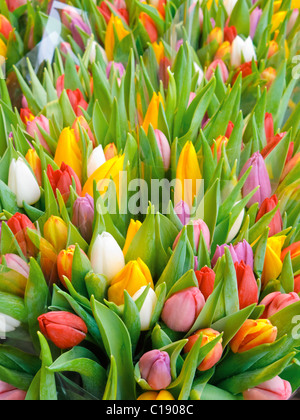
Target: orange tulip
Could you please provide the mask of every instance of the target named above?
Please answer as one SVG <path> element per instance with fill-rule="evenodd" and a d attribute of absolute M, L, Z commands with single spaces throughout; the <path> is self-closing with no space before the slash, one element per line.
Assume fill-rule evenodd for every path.
<path fill-rule="evenodd" d="M 33 171 L 39 185 L 40 187 L 42 184 L 42 174 L 41 161 L 37 153 L 34 149 L 29 149 L 25 156 L 25 158 L 29 164 Z"/>
<path fill-rule="evenodd" d="M 75 245 L 71 245 L 67 250 L 62 250 L 59 254 L 57 258 L 57 263 L 58 275 L 60 280 L 62 284 L 66 287 L 66 284 L 64 280 L 64 276 L 68 278 L 71 282 L 72 278 L 72 269 L 73 261 L 75 250 Z"/>
<path fill-rule="evenodd" d="M 288 253 L 289 252 L 291 252 L 291 258 L 293 259 L 299 256 L 300 254 L 300 241 L 298 242 L 296 242 L 291 245 L 283 250 L 281 254 L 281 260 L 283 261 L 285 257 Z"/>
<path fill-rule="evenodd" d="M 263 344 L 273 343 L 277 337 L 277 328 L 273 326 L 269 320 L 265 319 L 253 320 L 249 319 L 245 321 L 245 322 L 232 340 L 230 344 L 231 348 L 234 353 L 241 353 L 249 350 Z"/>
<path fill-rule="evenodd" d="M 219 161 L 221 157 L 223 144 L 225 144 L 225 148 L 228 142 L 228 138 L 224 136 L 220 136 L 214 141 L 216 142 L 217 160 Z M 211 148 L 213 155 L 215 151 L 215 144 L 213 144 Z"/>
<path fill-rule="evenodd" d="M 127 232 L 125 243 L 123 250 L 123 252 L 124 256 L 125 256 L 132 241 L 134 237 L 138 231 L 142 224 L 139 220 L 136 221 L 132 219 L 130 222 Z"/>
<path fill-rule="evenodd" d="M 148 108 L 142 126 L 146 133 L 147 134 L 148 133 L 148 129 L 150 124 L 152 125 L 153 129 L 157 129 L 158 127 L 158 123 L 159 107 L 161 102 L 163 105 L 163 99 L 160 93 L 158 93 L 154 92 Z"/>
<path fill-rule="evenodd" d="M 104 153 L 106 161 L 107 161 L 112 158 L 117 156 L 118 155 L 118 151 L 114 143 L 109 143 L 104 149 Z"/>

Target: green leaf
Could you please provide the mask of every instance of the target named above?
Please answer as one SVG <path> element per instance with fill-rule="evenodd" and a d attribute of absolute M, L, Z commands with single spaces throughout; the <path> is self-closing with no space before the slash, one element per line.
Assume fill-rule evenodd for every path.
<path fill-rule="evenodd" d="M 40 343 L 41 351 L 41 355 L 42 365 L 40 373 L 40 400 L 44 401 L 49 400 L 57 400 L 57 396 L 55 379 L 55 375 L 53 372 L 49 372 L 47 368 L 51 365 L 53 361 L 50 349 L 46 340 L 44 336 L 38 331 L 37 333 Z"/>

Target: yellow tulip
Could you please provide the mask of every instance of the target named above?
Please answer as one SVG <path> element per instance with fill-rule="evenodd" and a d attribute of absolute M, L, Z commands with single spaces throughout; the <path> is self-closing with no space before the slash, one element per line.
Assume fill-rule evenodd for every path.
<path fill-rule="evenodd" d="M 189 141 L 185 145 L 180 155 L 178 162 L 176 174 L 175 195 L 175 205 L 182 200 L 191 208 L 193 204 L 194 198 L 198 193 L 200 184 L 198 180 L 202 178 L 197 156 L 193 143 Z"/>
<path fill-rule="evenodd" d="M 271 23 L 272 23 L 272 27 L 271 32 L 274 32 L 280 25 L 284 20 L 287 14 L 286 10 L 281 12 L 279 12 L 273 15 Z"/>
<path fill-rule="evenodd" d="M 36 151 L 35 150 L 30 148 L 27 152 L 25 156 L 25 158 L 29 164 L 33 171 L 36 177 L 37 181 L 40 186 L 42 185 L 42 174 L 41 161 Z"/>
<path fill-rule="evenodd" d="M 54 159 L 55 163 L 60 167 L 63 162 L 72 168 L 78 177 L 81 183 L 82 177 L 82 153 L 76 139 L 74 130 L 67 127 L 62 131 L 60 136 L 58 142 Z"/>
<path fill-rule="evenodd" d="M 119 17 L 112 14 L 108 24 L 107 27 L 105 38 L 105 50 L 107 57 L 109 61 L 112 61 L 114 56 L 115 38 L 115 31 L 120 42 L 125 36 L 127 36 L 130 32 L 125 29 L 122 21 Z"/>
<path fill-rule="evenodd" d="M 7 47 L 5 43 L 1 38 L 0 40 L 0 56 L 4 57 L 5 59 L 7 52 Z M 1 65 L 3 64 L 2 62 Z"/>
<path fill-rule="evenodd" d="M 167 400 L 175 400 L 175 399 L 171 393 L 165 390 L 163 390 L 159 392 L 151 391 L 149 391 L 144 393 L 139 396 L 138 400 L 162 400 L 166 401 Z"/>
<path fill-rule="evenodd" d="M 67 243 L 68 231 L 68 227 L 66 223 L 59 217 L 55 216 L 51 216 L 47 221 L 44 226 L 44 236 L 47 241 L 52 245 L 57 253 L 66 247 Z"/>
<path fill-rule="evenodd" d="M 96 181 L 98 190 L 102 196 L 107 190 L 109 182 L 111 178 L 115 184 L 118 200 L 119 198 L 119 184 L 120 182 L 119 177 L 120 173 L 123 169 L 124 159 L 124 155 L 121 156 L 116 156 L 112 158 L 107 161 L 96 170 L 89 178 L 83 188 L 82 194 L 83 198 L 86 194 L 88 194 L 93 197 L 93 188 L 94 180 Z"/>
<path fill-rule="evenodd" d="M 127 232 L 125 243 L 123 250 L 123 252 L 124 256 L 125 256 L 132 241 L 134 237 L 138 231 L 142 224 L 139 220 L 136 221 L 132 219 L 130 222 Z"/>
<path fill-rule="evenodd" d="M 152 125 L 153 129 L 157 129 L 158 128 L 158 124 L 159 106 L 161 102 L 164 106 L 163 99 L 160 93 L 158 93 L 154 92 L 148 108 L 142 126 L 146 133 L 147 134 L 148 133 L 148 129 L 150 124 Z"/>
<path fill-rule="evenodd" d="M 139 290 L 144 286 L 150 285 L 151 288 L 154 289 L 154 285 L 150 271 L 146 264 L 139 258 L 137 260 L 133 260 L 128 262 L 124 268 L 114 277 L 108 290 L 108 300 L 115 303 L 116 305 L 120 305 L 124 304 L 124 289 L 128 292 L 131 297 Z"/>
<path fill-rule="evenodd" d="M 161 42 L 156 42 L 152 43 L 152 48 L 153 46 L 154 51 L 157 61 L 157 62 L 159 65 L 161 60 L 164 56 L 164 46 L 162 42 L 160 41 Z"/>
<path fill-rule="evenodd" d="M 285 242 L 286 236 L 273 236 L 268 239 L 263 271 L 262 276 L 262 286 L 265 287 L 269 281 L 277 279 L 281 273 L 282 269 L 281 253 L 283 246 Z"/>

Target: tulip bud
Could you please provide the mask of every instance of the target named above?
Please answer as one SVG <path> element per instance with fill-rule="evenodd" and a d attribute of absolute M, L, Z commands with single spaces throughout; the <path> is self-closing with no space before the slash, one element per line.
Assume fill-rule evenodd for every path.
<path fill-rule="evenodd" d="M 20 257 L 18 255 L 12 254 L 5 254 L 4 257 L 6 264 L 7 267 L 17 272 L 23 276 L 28 279 L 29 275 L 29 267 L 27 263 Z"/>
<path fill-rule="evenodd" d="M 104 153 L 106 161 L 111 159 L 117 156 L 118 156 L 118 152 L 116 147 L 114 143 L 109 143 L 104 149 Z"/>
<path fill-rule="evenodd" d="M 106 162 L 105 156 L 103 150 L 102 145 L 98 145 L 92 152 L 88 160 L 87 165 L 87 172 L 88 178 L 102 165 Z"/>
<path fill-rule="evenodd" d="M 90 252 L 90 258 L 91 264 L 93 269 L 96 274 L 101 274 L 106 276 L 109 282 L 125 267 L 125 261 L 124 256 L 122 250 L 115 239 L 111 234 L 107 232 L 103 232 L 100 236 L 99 234 L 93 244 L 92 248 Z"/>
<path fill-rule="evenodd" d="M 87 35 L 91 35 L 91 31 L 89 25 L 86 24 L 83 20 L 81 16 L 72 8 L 67 8 L 62 11 L 62 23 L 71 31 L 72 35 L 72 37 L 82 50 L 84 50 L 85 46 L 80 32 L 81 31 L 87 34 Z M 80 31 L 78 29 L 79 27 Z"/>
<path fill-rule="evenodd" d="M 287 36 L 288 36 L 294 27 L 299 15 L 299 9 L 295 8 L 294 8 L 291 16 L 288 22 L 287 27 Z"/>
<path fill-rule="evenodd" d="M 246 163 L 241 171 L 240 178 L 252 165 L 252 169 L 245 183 L 242 191 L 243 193 L 243 197 L 247 196 L 251 192 L 258 186 L 260 186 L 259 190 L 257 191 L 247 204 L 248 209 L 249 208 L 258 201 L 259 207 L 267 197 L 270 197 L 272 192 L 270 180 L 266 166 L 262 155 L 257 151 Z"/>
<path fill-rule="evenodd" d="M 261 305 L 265 306 L 264 314 L 260 317 L 263 318 L 269 318 L 276 313 L 288 306 L 300 300 L 298 294 L 293 292 L 288 294 L 284 294 L 280 292 L 273 292 L 268 295 L 264 298 L 260 304 Z"/>
<path fill-rule="evenodd" d="M 221 44 L 216 53 L 214 59 L 226 60 L 226 59 L 231 57 L 231 53 L 232 49 L 231 44 L 229 41 L 226 41 Z"/>
<path fill-rule="evenodd" d="M 139 396 L 137 400 L 165 400 L 163 401 L 170 400 L 175 400 L 171 393 L 165 390 L 159 392 L 149 391 L 144 393 Z"/>
<path fill-rule="evenodd" d="M 190 210 L 188 205 L 182 200 L 178 202 L 174 208 L 174 210 L 176 214 L 180 220 L 183 225 L 189 224 L 188 223 L 190 219 Z"/>
<path fill-rule="evenodd" d="M 229 139 L 224 136 L 220 136 L 215 140 L 215 144 L 213 144 L 211 148 L 213 155 L 215 154 L 215 148 L 216 146 L 217 160 L 218 162 L 221 158 L 222 154 L 223 143 L 224 144 L 226 148 L 228 141 L 228 140 Z"/>
<path fill-rule="evenodd" d="M 42 174 L 41 161 L 35 149 L 33 149 L 29 148 L 25 156 L 26 161 L 27 161 L 31 168 L 35 176 L 39 186 L 42 186 Z"/>
<path fill-rule="evenodd" d="M 139 17 L 140 20 L 143 26 L 148 34 L 151 43 L 152 43 L 156 42 L 158 38 L 158 32 L 155 23 L 151 18 L 149 15 L 144 12 L 142 12 Z"/>
<path fill-rule="evenodd" d="M 47 221 L 44 226 L 44 237 L 54 248 L 57 253 L 66 247 L 68 234 L 68 227 L 66 223 L 60 218 L 55 216 L 51 216 Z"/>
<path fill-rule="evenodd" d="M 124 246 L 123 251 L 124 256 L 126 256 L 127 252 L 132 241 L 134 237 L 142 225 L 142 224 L 140 221 L 131 219 L 127 232 L 126 238 Z"/>
<path fill-rule="evenodd" d="M 229 74 L 228 70 L 223 60 L 214 60 L 210 65 L 207 70 L 205 76 L 208 81 L 212 78 L 217 68 L 219 67 L 221 71 L 222 78 L 224 83 L 228 80 Z"/>
<path fill-rule="evenodd" d="M 27 228 L 31 229 L 36 230 L 35 226 L 33 224 L 27 216 L 19 213 L 17 213 L 8 220 L 7 225 L 11 230 L 15 237 L 25 257 L 30 257 L 35 256 L 37 252 L 36 248 L 30 239 L 27 232 Z"/>
<path fill-rule="evenodd" d="M 243 261 L 253 269 L 254 261 L 254 257 L 252 248 L 245 239 L 243 242 L 239 242 L 238 244 L 234 246 L 231 243 L 230 245 L 224 244 L 220 246 L 218 245 L 215 252 L 214 256 L 212 260 L 212 266 L 214 267 L 216 264 L 219 258 L 221 258 L 225 253 L 225 248 L 228 248 L 229 250 L 234 263 Z"/>
<path fill-rule="evenodd" d="M 283 259 L 282 254 L 282 248 L 285 242 L 286 238 L 285 236 L 276 236 L 268 238 L 263 271 L 261 279 L 263 289 L 267 285 L 269 281 L 274 280 L 278 278 L 282 271 L 283 263 L 282 264 Z"/>
<path fill-rule="evenodd" d="M 206 40 L 207 44 L 208 44 L 216 40 L 219 45 L 221 45 L 223 41 L 223 32 L 221 28 L 217 27 L 213 29 L 208 36 L 207 41 Z"/>
<path fill-rule="evenodd" d="M 273 400 L 277 401 L 282 400 L 289 400 L 292 394 L 292 388 L 289 382 L 282 379 L 278 376 L 257 386 L 255 388 L 249 389 L 243 392 L 243 397 L 245 401 L 265 400 L 269 401 Z"/>
<path fill-rule="evenodd" d="M 37 135 L 39 140 L 42 146 L 50 153 L 50 149 L 39 128 L 40 127 L 41 128 L 49 134 L 50 134 L 49 120 L 43 115 L 38 116 L 40 117 L 36 117 L 32 120 L 27 122 L 26 129 L 27 133 L 32 137 L 34 138 L 36 133 Z"/>
<path fill-rule="evenodd" d="M 149 288 L 149 290 L 145 300 L 140 311 L 141 332 L 142 331 L 146 331 L 150 329 L 150 326 L 152 318 L 157 302 L 157 297 L 153 289 Z M 142 294 L 146 288 L 148 286 L 144 286 L 138 290 L 133 296 L 132 298 L 134 301 L 138 299 Z"/>
<path fill-rule="evenodd" d="M 249 37 L 248 37 L 245 42 L 240 36 L 237 36 L 234 40 L 232 44 L 231 59 L 231 65 L 234 67 L 239 67 L 242 63 L 242 59 L 243 57 L 245 63 L 251 62 L 253 58 L 256 60 L 256 55 L 253 43 L 251 38 Z"/>
<path fill-rule="evenodd" d="M 205 299 L 206 301 L 208 298 L 212 293 L 214 289 L 215 277 L 216 276 L 214 271 L 210 268 L 206 266 L 202 268 L 200 269 L 202 270 L 195 271 L 195 274 L 197 278 L 199 288 Z"/>
<path fill-rule="evenodd" d="M 48 165 L 47 171 L 47 175 L 54 193 L 56 197 L 56 190 L 58 189 L 62 195 L 62 196 L 66 204 L 68 200 L 70 195 L 70 188 L 72 185 L 72 178 L 74 179 L 76 188 L 76 193 L 81 196 L 81 184 L 79 178 L 71 167 L 67 165 L 63 162 L 59 170 L 54 171 L 51 165 Z"/>
<path fill-rule="evenodd" d="M 151 288 L 154 289 L 154 285 L 150 271 L 146 264 L 139 258 L 137 260 L 133 260 L 128 262 L 124 268 L 112 279 L 110 287 L 108 291 L 108 297 L 109 301 L 113 302 L 117 305 L 122 305 L 124 302 L 124 289 L 128 292 L 131 297 L 137 292 L 141 289 L 141 287 L 150 285 Z"/>
<path fill-rule="evenodd" d="M 232 242 L 235 237 L 237 236 L 240 231 L 244 218 L 245 214 L 245 210 L 244 207 L 235 221 L 228 234 L 226 241 L 228 243 Z M 237 202 L 236 205 L 238 204 Z"/>
<path fill-rule="evenodd" d="M 157 144 L 159 150 L 162 158 L 164 169 L 166 171 L 168 170 L 170 166 L 171 156 L 171 150 L 169 142 L 163 132 L 157 129 L 154 130 Z"/>
<path fill-rule="evenodd" d="M 220 335 L 220 333 L 210 328 L 205 329 L 199 330 L 193 335 L 188 338 L 188 342 L 184 348 L 184 353 L 190 352 L 192 348 L 199 338 L 202 333 L 202 337 L 201 348 L 213 340 Z M 218 363 L 222 356 L 223 350 L 222 343 L 222 339 L 220 336 L 220 340 L 214 347 L 207 355 L 198 367 L 198 371 L 206 371 L 212 368 Z"/>
<path fill-rule="evenodd" d="M 123 23 L 121 18 L 112 14 L 111 14 L 107 27 L 105 37 L 105 50 L 107 57 L 109 61 L 113 61 L 114 56 L 115 38 L 115 32 L 117 35 L 117 37 L 120 43 L 129 33 L 124 27 Z"/>
<path fill-rule="evenodd" d="M 254 303 L 258 304 L 258 296 L 259 292 L 257 283 L 253 272 L 250 266 L 245 264 L 243 260 L 239 263 L 235 262 L 235 267 L 237 278 L 238 292 L 240 309 L 244 309 Z"/>
<path fill-rule="evenodd" d="M 256 7 L 253 11 L 250 16 L 250 37 L 253 39 L 255 35 L 257 27 L 263 12 L 259 7 Z"/>
<path fill-rule="evenodd" d="M 261 74 L 261 79 L 266 80 L 267 82 L 266 86 L 268 90 L 270 88 L 276 77 L 277 73 L 275 69 L 271 67 L 267 67 Z"/>
<path fill-rule="evenodd" d="M 294 292 L 298 294 L 300 293 L 300 275 L 299 275 L 295 277 L 294 280 Z"/>
<path fill-rule="evenodd" d="M 83 116 L 83 113 L 81 109 L 82 108 L 86 111 L 88 107 L 88 103 L 85 100 L 83 94 L 79 88 L 78 88 L 74 90 L 68 89 L 66 91 L 68 98 L 76 116 L 78 117 Z"/>
<path fill-rule="evenodd" d="M 224 6 L 226 10 L 228 17 L 230 17 L 235 6 L 237 2 L 237 0 L 224 0 Z"/>
<path fill-rule="evenodd" d="M 276 195 L 274 195 L 270 198 L 266 198 L 263 202 L 260 208 L 256 218 L 256 222 L 261 219 L 264 215 L 272 211 L 278 204 L 278 200 Z M 270 229 L 269 234 L 269 236 L 273 236 L 282 231 L 283 225 L 282 217 L 279 209 L 278 209 L 272 220 L 269 225 Z"/>
<path fill-rule="evenodd" d="M 10 401 L 14 400 L 17 401 L 21 401 L 25 400 L 26 396 L 26 392 L 15 387 L 9 384 L 2 381 L 0 381 L 0 401 Z"/>
<path fill-rule="evenodd" d="M 57 263 L 58 275 L 60 280 L 62 284 L 66 287 L 66 284 L 63 277 L 67 277 L 70 282 L 72 279 L 72 268 L 75 249 L 75 245 L 71 245 L 67 250 L 62 250 L 59 254 L 57 258 Z"/>
<path fill-rule="evenodd" d="M 85 197 L 80 197 L 74 202 L 73 209 L 73 213 L 72 222 L 79 230 L 81 235 L 85 240 L 86 242 L 90 243 L 93 233 L 94 209 L 94 201 L 92 197 L 88 194 L 86 194 Z"/>
<path fill-rule="evenodd" d="M 142 379 L 146 380 L 150 387 L 154 390 L 159 390 L 167 388 L 170 384 L 172 380 L 171 375 L 170 362 L 170 358 L 168 353 L 161 351 L 157 350 L 153 350 L 144 354 L 141 358 L 139 362 L 139 366 Z"/>
<path fill-rule="evenodd" d="M 13 12 L 18 8 L 26 4 L 28 2 L 25 0 L 6 0 L 6 3 L 9 11 L 12 12 Z"/>
<path fill-rule="evenodd" d="M 33 205 L 40 199 L 41 195 L 40 189 L 37 181 L 32 172 L 24 161 L 20 156 L 17 160 L 12 159 L 9 169 L 8 184 L 9 189 L 16 195 L 17 203 L 18 207 L 23 207 L 23 202 L 29 205 Z"/>
<path fill-rule="evenodd" d="M 80 131 L 79 126 L 81 126 L 87 133 L 90 140 L 92 141 L 93 147 L 95 147 L 96 143 L 94 136 L 88 123 L 84 117 L 82 116 L 80 116 L 76 118 L 72 126 L 72 128 L 74 131 L 75 137 L 77 142 L 81 141 L 80 140 Z"/>
<path fill-rule="evenodd" d="M 158 51 L 160 50 L 156 51 L 156 57 L 159 64 L 158 76 L 159 80 L 163 82 L 164 89 L 167 89 L 169 84 L 169 74 L 168 69 L 172 67 L 172 63 L 169 58 L 166 57 L 162 54 L 164 54 L 164 50 L 158 55 L 160 51 Z M 153 44 L 156 45 L 157 43 Z"/>
<path fill-rule="evenodd" d="M 161 317 L 163 321 L 168 327 L 174 331 L 181 332 L 186 332 L 190 330 L 204 306 L 205 305 L 205 301 L 204 297 L 198 288 L 192 287 L 181 291 L 174 294 L 165 302 Z M 180 318 L 178 315 L 178 310 L 180 307 Z"/>
<path fill-rule="evenodd" d="M 53 342 L 56 346 L 62 350 L 72 348 L 76 346 L 82 342 L 86 337 L 87 331 L 88 333 L 87 327 L 83 320 L 79 317 L 71 313 L 63 311 L 55 311 L 46 313 L 38 317 L 39 326 L 41 331 L 45 337 Z"/>
<path fill-rule="evenodd" d="M 197 219 L 199 220 L 194 220 L 190 223 L 193 225 L 194 239 L 194 245 L 196 249 L 197 253 L 199 247 L 201 231 L 202 233 L 208 249 L 210 248 L 210 232 L 208 227 L 205 222 L 201 219 Z M 177 236 L 174 242 L 173 246 L 173 250 L 174 250 L 178 242 L 181 235 L 181 231 Z"/>
<path fill-rule="evenodd" d="M 106 69 L 106 75 L 109 80 L 112 69 L 114 69 L 119 78 L 122 78 L 125 72 L 125 69 L 122 63 L 114 62 L 115 61 L 110 61 L 107 66 Z"/>
<path fill-rule="evenodd" d="M 7 18 L 4 15 L 0 14 L 0 33 L 8 40 L 9 37 L 11 32 L 14 30 L 11 24 Z"/>
<path fill-rule="evenodd" d="M 231 348 L 234 353 L 241 353 L 263 344 L 273 343 L 277 337 L 277 328 L 272 325 L 270 321 L 266 319 L 261 319 L 257 320 L 247 319 L 230 343 Z"/>
<path fill-rule="evenodd" d="M 82 175 L 82 153 L 78 144 L 76 140 L 75 134 L 73 130 L 67 127 L 61 133 L 59 137 L 55 154 L 54 161 L 60 168 L 63 163 L 68 166 L 72 168 L 72 169 L 76 174 L 80 182 Z"/>
<path fill-rule="evenodd" d="M 7 333 L 15 331 L 21 324 L 20 322 L 12 317 L 2 313 L 0 313 L 0 337 L 6 334 Z"/>

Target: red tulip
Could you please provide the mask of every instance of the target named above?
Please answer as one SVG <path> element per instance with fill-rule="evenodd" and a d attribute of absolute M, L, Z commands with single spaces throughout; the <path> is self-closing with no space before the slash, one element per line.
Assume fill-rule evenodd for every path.
<path fill-rule="evenodd" d="M 234 128 L 234 126 L 233 122 L 229 121 L 229 122 L 225 135 L 225 137 L 229 139 L 231 135 Z"/>
<path fill-rule="evenodd" d="M 6 3 L 10 12 L 13 12 L 18 8 L 26 4 L 28 2 L 25 0 L 6 0 Z"/>
<path fill-rule="evenodd" d="M 247 266 L 243 261 L 239 263 L 235 262 L 235 266 L 237 278 L 238 290 L 240 309 L 243 309 L 254 303 L 258 304 L 258 286 L 255 277 L 251 268 L 248 264 Z"/>
<path fill-rule="evenodd" d="M 10 22 L 9 21 L 4 15 L 0 14 L 0 33 L 8 40 L 10 34 L 13 30 L 13 28 Z"/>
<path fill-rule="evenodd" d="M 62 195 L 63 199 L 64 199 L 65 203 L 67 202 L 70 194 L 70 188 L 72 185 L 72 178 L 74 179 L 76 187 L 76 191 L 78 195 L 81 195 L 81 186 L 79 178 L 71 167 L 67 165 L 63 162 L 59 170 L 54 171 L 51 165 L 48 165 L 47 172 L 48 177 L 54 193 L 56 197 L 56 190 L 58 189 Z"/>
<path fill-rule="evenodd" d="M 264 126 L 265 128 L 265 133 L 267 140 L 267 142 L 269 138 L 273 138 L 274 136 L 274 126 L 273 115 L 270 113 L 266 113 L 265 116 Z"/>
<path fill-rule="evenodd" d="M 294 280 L 294 292 L 298 294 L 300 293 L 300 275 L 299 275 L 295 277 Z"/>
<path fill-rule="evenodd" d="M 260 304 L 260 305 L 264 305 L 265 307 L 264 313 L 262 314 L 261 318 L 269 318 L 276 313 L 288 306 L 296 302 L 300 301 L 298 294 L 293 292 L 288 294 L 284 294 L 280 292 L 273 292 L 268 295 L 264 298 Z"/>
<path fill-rule="evenodd" d="M 199 288 L 205 299 L 206 301 L 208 298 L 212 293 L 214 289 L 215 277 L 216 276 L 214 271 L 210 268 L 206 266 L 202 268 L 202 269 L 195 272 L 198 282 Z"/>
<path fill-rule="evenodd" d="M 237 31 L 235 27 L 233 26 L 229 27 L 225 27 L 224 30 L 224 41 L 230 42 L 231 45 L 237 35 Z"/>
<path fill-rule="evenodd" d="M 38 317 L 39 325 L 41 331 L 45 337 L 53 342 L 58 348 L 63 349 L 68 349 L 78 345 L 84 340 L 88 331 L 86 325 L 83 320 L 79 317 L 71 313 L 63 311 L 56 311 L 44 314 Z"/>
<path fill-rule="evenodd" d="M 16 213 L 12 218 L 8 220 L 7 224 L 9 228 L 10 228 L 16 239 L 25 257 L 32 257 L 36 255 L 37 249 L 29 238 L 27 231 L 27 227 L 31 229 L 36 230 L 34 225 L 26 215 L 18 213 Z"/>
<path fill-rule="evenodd" d="M 270 198 L 266 198 L 261 205 L 258 213 L 256 218 L 256 222 L 261 219 L 264 215 L 270 212 L 277 206 L 278 202 L 277 196 L 275 195 L 274 195 Z M 270 224 L 269 225 L 270 229 L 269 233 L 269 237 L 273 236 L 282 231 L 283 225 L 282 217 L 279 209 L 278 209 Z"/>
<path fill-rule="evenodd" d="M 283 250 L 281 254 L 281 260 L 283 261 L 285 257 L 288 253 L 289 252 L 291 252 L 291 259 L 298 257 L 300 254 L 300 241 L 299 241 L 297 242 L 296 242 L 291 245 Z"/>
<path fill-rule="evenodd" d="M 248 62 L 239 66 L 239 67 L 237 70 L 237 71 L 233 77 L 232 82 L 233 85 L 241 72 L 242 73 L 242 77 L 243 79 L 252 74 L 252 62 Z"/>
<path fill-rule="evenodd" d="M 151 44 L 158 40 L 158 34 L 156 26 L 154 22 L 150 17 L 149 15 L 144 12 L 142 12 L 139 17 L 141 22 L 149 36 Z"/>
<path fill-rule="evenodd" d="M 82 110 L 79 108 L 84 108 L 82 109 L 87 110 L 88 106 L 88 104 L 85 100 L 81 91 L 78 87 L 75 91 L 68 89 L 66 91 L 72 107 L 77 117 L 82 116 L 83 114 Z"/>

